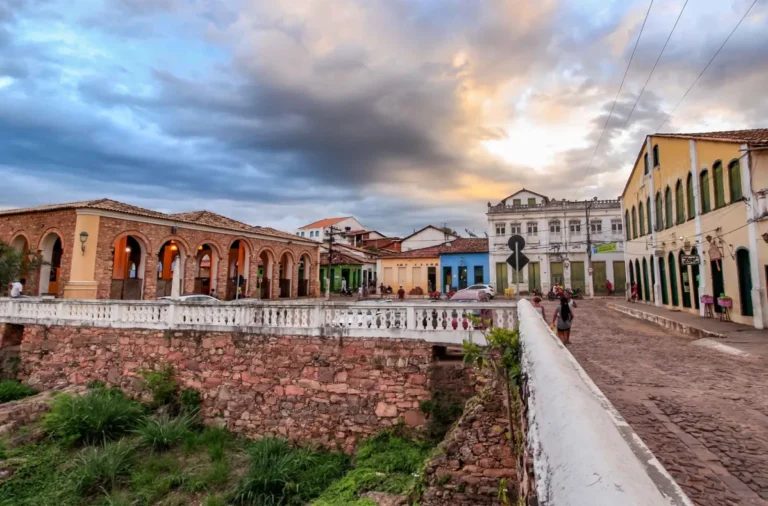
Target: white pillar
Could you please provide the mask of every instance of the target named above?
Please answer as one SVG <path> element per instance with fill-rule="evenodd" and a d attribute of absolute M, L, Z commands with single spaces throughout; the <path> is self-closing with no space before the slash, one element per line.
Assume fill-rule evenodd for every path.
<path fill-rule="evenodd" d="M 762 285 L 758 260 L 758 233 L 757 228 L 758 208 L 756 195 L 752 192 L 752 186 L 750 165 L 751 155 L 747 150 L 749 144 L 743 144 L 740 149 L 747 152 L 741 165 L 741 178 L 745 196 L 748 200 L 746 207 L 746 215 L 748 226 L 749 250 L 752 284 L 752 294 L 753 320 L 755 329 L 764 329 L 766 323 L 764 318 L 768 313 L 768 309 L 764 295 L 766 289 Z"/>
<path fill-rule="evenodd" d="M 657 233 L 655 230 L 656 217 L 655 200 L 655 186 L 653 161 L 652 152 L 652 140 L 651 136 L 646 136 L 646 152 L 649 160 L 650 174 L 650 188 L 651 212 L 651 216 L 653 223 L 649 225 L 652 232 L 652 241 L 654 248 L 653 263 L 653 267 L 655 275 L 654 292 L 654 304 L 658 307 L 662 306 L 661 287 L 661 274 L 658 265 L 658 261 L 655 260 L 655 250 L 659 248 L 657 241 Z"/>
<path fill-rule="evenodd" d="M 699 195 L 698 166 L 698 161 L 695 140 L 689 140 L 689 149 L 691 161 L 690 173 L 692 178 L 694 201 L 696 239 L 697 251 L 699 258 L 699 280 L 698 291 L 700 296 L 706 294 L 706 275 L 707 271 L 705 263 L 706 259 L 704 243 L 704 238 L 702 237 L 701 214 L 701 199 L 695 197 Z M 704 317 L 706 309 L 705 305 L 700 303 L 699 308 L 700 315 Z M 688 208 L 686 205 L 686 214 Z M 718 294 L 712 294 L 716 297 Z"/>

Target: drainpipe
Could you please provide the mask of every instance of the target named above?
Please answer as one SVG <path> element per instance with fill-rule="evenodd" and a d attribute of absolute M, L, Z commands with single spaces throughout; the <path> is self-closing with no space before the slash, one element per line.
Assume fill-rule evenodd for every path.
<path fill-rule="evenodd" d="M 700 195 L 698 172 L 698 162 L 695 139 L 689 141 L 689 150 L 691 162 L 690 174 L 692 178 L 694 202 L 695 216 L 696 246 L 700 264 L 699 269 L 699 279 L 698 292 L 700 296 L 706 294 L 706 259 L 704 247 L 704 240 L 702 236 L 701 215 L 701 199 L 695 197 Z M 700 303 L 699 308 L 700 316 L 705 316 L 706 309 L 704 304 Z M 720 294 L 712 294 L 715 298 Z"/>
<path fill-rule="evenodd" d="M 752 190 L 751 169 L 751 153 L 747 152 L 741 167 L 741 177 L 747 199 L 746 206 L 746 214 L 749 243 L 749 252 L 752 287 L 753 324 L 756 329 L 765 329 L 764 315 L 768 314 L 765 297 L 765 289 L 762 285 L 758 261 L 757 219 L 759 218 L 758 199 Z M 744 144 L 740 147 L 744 151 L 748 150 L 748 145 Z"/>

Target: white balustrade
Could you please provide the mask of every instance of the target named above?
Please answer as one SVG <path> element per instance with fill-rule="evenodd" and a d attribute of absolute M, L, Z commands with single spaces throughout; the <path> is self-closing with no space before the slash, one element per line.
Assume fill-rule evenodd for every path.
<path fill-rule="evenodd" d="M 284 335 L 348 335 L 354 337 L 380 337 L 425 339 L 430 341 L 459 343 L 470 334 L 478 334 L 492 326 L 511 328 L 517 326 L 515 302 L 493 302 L 470 304 L 453 303 L 446 301 L 427 302 L 397 301 L 334 302 L 322 301 L 302 302 L 262 301 L 251 304 L 236 303 L 202 304 L 151 301 L 0 299 L 0 322 L 31 324 L 164 329 L 233 330 Z"/>

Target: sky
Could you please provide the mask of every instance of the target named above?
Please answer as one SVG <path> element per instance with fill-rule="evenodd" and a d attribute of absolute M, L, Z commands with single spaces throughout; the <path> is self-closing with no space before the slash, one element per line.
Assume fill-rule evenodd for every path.
<path fill-rule="evenodd" d="M 648 85 L 629 115 L 685 0 L 654 0 L 620 95 L 616 96 L 650 2 L 629 0 L 76 0 L 0 0 L 0 207 L 9 208 L 107 197 L 169 213 L 207 209 L 256 225 L 289 230 L 324 217 L 354 215 L 368 228 L 403 236 L 430 223 L 483 232 L 487 207 L 523 187 L 559 199 L 618 198 L 646 134 L 654 134 L 754 0 L 690 0 Z M 664 124 L 661 132 L 692 132 L 768 127 L 768 0 L 759 0 L 709 69 Z"/>

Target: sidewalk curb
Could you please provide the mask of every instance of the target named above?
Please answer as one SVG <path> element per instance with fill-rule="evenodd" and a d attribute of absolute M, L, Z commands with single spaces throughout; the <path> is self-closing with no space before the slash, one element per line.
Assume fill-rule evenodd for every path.
<path fill-rule="evenodd" d="M 727 335 L 703 329 L 686 324 L 658 315 L 640 310 L 609 304 L 608 308 L 630 316 L 653 323 L 662 327 L 688 335 L 701 338 L 710 338 L 727 339 Z"/>

